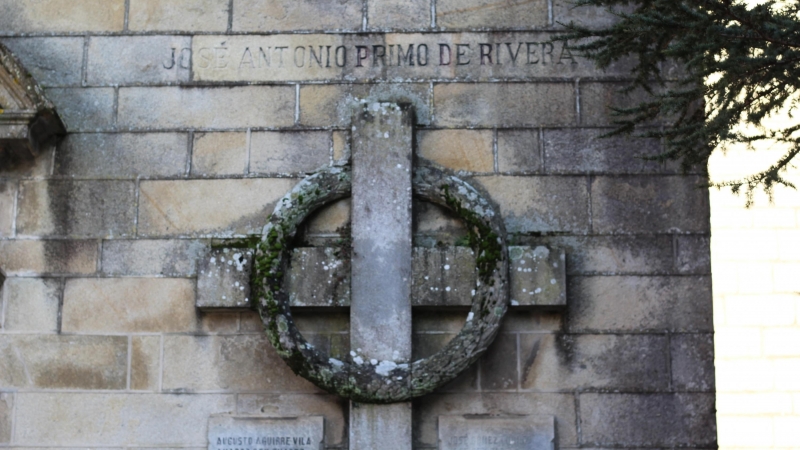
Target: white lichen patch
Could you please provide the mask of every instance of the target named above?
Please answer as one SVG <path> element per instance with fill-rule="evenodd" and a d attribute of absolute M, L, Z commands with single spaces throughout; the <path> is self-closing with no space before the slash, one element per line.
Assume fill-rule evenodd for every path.
<path fill-rule="evenodd" d="M 384 376 L 388 376 L 393 370 L 397 368 L 397 364 L 393 361 L 382 360 L 376 367 L 375 372 L 379 375 Z"/>

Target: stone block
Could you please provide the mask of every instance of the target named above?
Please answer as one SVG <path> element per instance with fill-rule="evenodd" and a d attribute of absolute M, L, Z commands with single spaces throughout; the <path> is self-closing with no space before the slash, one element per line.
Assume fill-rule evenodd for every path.
<path fill-rule="evenodd" d="M 295 88 L 291 86 L 242 86 L 240 87 L 196 87 L 192 88 L 162 87 L 147 88 L 141 87 L 121 88 L 119 92 L 118 123 L 121 128 L 142 129 L 198 128 L 211 129 L 257 127 L 279 127 L 294 125 Z"/>
<path fill-rule="evenodd" d="M 182 0 L 167 2 L 156 0 L 132 0 L 130 6 L 128 25 L 129 30 L 137 31 L 226 31 L 228 27 L 229 11 L 229 0 Z"/>
<path fill-rule="evenodd" d="M 356 31 L 361 29 L 362 23 L 362 10 L 363 4 L 361 0 L 342 0 L 335 2 L 299 2 L 292 0 L 233 0 L 233 31 L 267 32 L 271 31 L 332 30 L 347 30 Z"/>
<path fill-rule="evenodd" d="M 199 395 L 184 394 L 110 393 L 23 393 L 17 399 L 15 442 L 28 446 L 93 446 L 100 442 L 108 446 L 126 446 L 171 448 L 176 447 L 205 447 L 207 443 L 207 420 L 210 415 L 234 412 L 236 407 L 235 396 L 221 394 Z"/>
<path fill-rule="evenodd" d="M 208 434 L 209 450 L 227 450 L 232 445 L 237 445 L 274 446 L 289 448 L 293 450 L 316 450 L 324 447 L 324 417 L 319 415 L 309 416 L 270 418 L 255 416 L 241 416 L 220 415 L 210 417 L 208 421 Z"/>
<path fill-rule="evenodd" d="M 68 280 L 65 287 L 62 318 L 62 332 L 109 332 L 114 333 L 137 332 L 184 332 L 196 329 L 197 319 L 194 307 L 194 285 L 189 279 L 143 278 L 103 278 L 99 279 L 74 279 Z"/>
<path fill-rule="evenodd" d="M 205 236 L 226 237 L 260 233 L 276 202 L 292 188 L 296 180 L 283 178 L 281 179 L 241 179 L 173 181 L 143 181 L 140 185 L 140 199 L 138 229 L 140 236 Z"/>
<path fill-rule="evenodd" d="M 96 241 L 67 240 L 0 240 L 0 259 L 3 271 L 9 276 L 30 276 L 64 274 L 83 275 L 92 274 L 97 271 L 98 245 Z"/>
<path fill-rule="evenodd" d="M 431 25 L 431 2 L 427 0 L 369 0 L 366 6 L 367 14 L 367 23 L 370 30 L 398 30 L 419 29 L 429 29 Z"/>
<path fill-rule="evenodd" d="M 66 126 L 68 132 L 87 131 L 97 131 L 113 129 L 114 124 L 115 97 L 113 88 L 49 88 L 46 92 L 47 96 L 55 105 L 61 118 Z"/>
<path fill-rule="evenodd" d="M 569 83 L 541 83 L 531 84 L 525 83 L 503 84 L 498 83 L 484 84 L 447 83 L 434 85 L 433 94 L 433 101 L 435 105 L 435 125 L 443 127 L 464 127 L 475 126 L 496 127 L 574 125 L 576 121 L 575 94 L 573 85 Z"/>
<path fill-rule="evenodd" d="M 18 190 L 18 183 L 13 181 L 8 181 L 4 180 L 0 182 L 0 237 L 11 237 L 14 233 L 14 217 L 16 213 L 15 209 Z"/>
<path fill-rule="evenodd" d="M 251 136 L 249 173 L 277 173 L 281 174 L 311 172 L 328 165 L 330 160 L 330 133 L 321 131 L 307 131 L 303 132 L 253 132 Z"/>
<path fill-rule="evenodd" d="M 442 415 L 507 416 L 525 415 L 554 416 L 559 446 L 562 448 L 577 447 L 578 443 L 576 424 L 575 396 L 571 394 L 545 393 L 485 393 L 431 394 L 415 401 L 414 430 L 414 448 L 437 448 L 438 439 L 437 426 L 437 417 Z"/>
<path fill-rule="evenodd" d="M 547 391 L 598 389 L 646 391 L 667 391 L 670 384 L 668 339 L 663 335 L 575 335 L 553 334 L 520 334 L 520 349 L 521 389 Z"/>
<path fill-rule="evenodd" d="M 594 28 L 605 28 L 613 25 L 619 20 L 618 16 L 611 13 L 605 8 L 585 6 L 576 7 L 573 1 L 567 0 L 553 0 L 553 12 L 554 24 L 559 27 L 573 22 L 578 25 Z M 622 9 L 615 8 L 615 10 L 622 12 Z"/>
<path fill-rule="evenodd" d="M 12 51 L 41 86 L 45 87 L 81 85 L 82 77 L 82 69 L 84 41 L 83 37 L 38 37 L 34 38 L 4 38 L 0 40 L 5 45 Z"/>
<path fill-rule="evenodd" d="M 580 129 L 544 129 L 544 146 L 546 165 L 545 170 L 549 173 L 572 173 L 576 174 L 595 173 L 613 174 L 678 172 L 679 168 L 674 164 L 667 164 L 643 159 L 643 157 L 654 157 L 663 151 L 658 139 L 648 139 L 623 136 L 605 138 L 600 137 L 610 129 L 596 129 L 582 128 Z"/>
<path fill-rule="evenodd" d="M 347 162 L 351 156 L 350 135 L 348 131 L 334 131 L 332 134 L 332 149 L 333 153 L 332 155 L 334 164 L 343 164 Z"/>
<path fill-rule="evenodd" d="M 628 93 L 620 92 L 626 85 L 618 83 L 596 82 L 583 82 L 580 87 L 580 123 L 584 126 L 613 126 L 613 122 L 620 119 L 614 115 L 612 108 L 633 108 L 642 102 L 652 99 L 643 91 L 639 90 Z"/>
<path fill-rule="evenodd" d="M 530 333 L 533 329 L 537 332 L 557 332 L 563 330 L 563 313 L 555 311 L 536 309 L 538 310 L 528 309 L 512 308 L 507 314 L 501 327 L 501 332 L 506 333 L 520 332 L 523 333 Z"/>
<path fill-rule="evenodd" d="M 561 236 L 524 238 L 519 240 L 519 244 L 528 244 L 532 246 L 542 244 L 565 249 L 567 274 L 576 275 L 604 274 L 608 275 L 639 274 L 666 274 L 674 272 L 673 237 L 668 235 L 622 236 Z"/>
<path fill-rule="evenodd" d="M 24 236 L 62 236 L 76 238 L 124 237 L 134 234 L 135 214 L 135 183 L 131 181 L 104 181 L 40 180 L 22 181 L 18 202 L 17 233 Z"/>
<path fill-rule="evenodd" d="M 509 233 L 555 232 L 585 233 L 589 231 L 589 217 L 587 181 L 582 177 L 525 177 L 496 176 L 475 178 L 488 192 L 491 198 L 499 205 Z"/>
<path fill-rule="evenodd" d="M 63 289 L 62 280 L 54 279 L 11 278 L 5 281 L 3 289 L 5 293 L 5 316 L 2 328 L 7 331 L 24 332 L 37 332 L 46 333 L 58 331 L 59 305 Z"/>
<path fill-rule="evenodd" d="M 0 0 L 0 11 L 5 12 L 0 19 L 0 29 L 11 30 L 20 33 L 45 32 L 49 33 L 66 32 L 105 32 L 122 31 L 124 26 L 125 6 L 125 0 L 73 0 L 69 2 L 69 7 L 64 7 L 64 0 L 36 0 L 30 1 L 8 0 Z"/>
<path fill-rule="evenodd" d="M 352 114 L 361 107 L 362 102 L 383 101 L 391 101 L 399 104 L 408 103 L 414 105 L 416 124 L 427 125 L 431 123 L 430 99 L 429 84 L 414 83 L 412 84 L 370 84 L 304 85 L 300 87 L 300 124 L 307 126 L 331 127 L 329 126 L 350 127 Z"/>
<path fill-rule="evenodd" d="M 427 303 L 428 306 L 442 305 L 463 306 L 471 305 L 477 281 L 477 272 L 474 251 L 468 247 L 452 247 L 437 251 L 441 253 L 441 263 L 438 269 L 425 272 L 435 278 L 440 274 L 441 283 L 435 288 L 441 294 L 441 300 L 436 303 Z"/>
<path fill-rule="evenodd" d="M 580 412 L 581 428 L 584 444 L 592 445 L 657 447 L 664 446 L 716 446 L 716 428 L 714 398 L 714 394 L 601 394 L 588 393 L 580 395 Z"/>
<path fill-rule="evenodd" d="M 515 306 L 566 306 L 566 257 L 564 251 L 560 249 L 551 249 L 545 246 L 525 247 L 511 246 L 509 250 L 509 282 L 510 305 Z"/>
<path fill-rule="evenodd" d="M 419 333 L 415 332 L 412 336 L 412 360 L 430 357 L 442 349 L 449 342 L 455 337 L 455 333 Z M 473 364 L 454 379 L 445 385 L 436 390 L 438 392 L 476 392 L 478 389 L 478 364 Z M 457 332 L 463 324 L 464 315 L 459 313 L 460 323 L 452 329 Z M 438 328 L 443 328 L 440 323 Z"/>
<path fill-rule="evenodd" d="M 710 228 L 709 218 L 710 214 L 708 191 L 699 186 L 704 182 L 700 177 L 684 176 L 675 176 L 653 177 L 625 176 L 627 177 L 597 177 L 592 180 L 592 219 L 594 232 L 607 234 L 616 233 L 708 233 Z"/>
<path fill-rule="evenodd" d="M 713 331 L 712 314 L 711 277 L 695 276 L 665 277 L 661 276 L 580 276 L 573 277 L 567 289 L 569 293 L 568 304 L 569 311 L 566 326 L 570 332 L 585 332 L 590 330 L 605 331 L 636 332 L 649 330 L 658 331 Z"/>
<path fill-rule="evenodd" d="M 307 236 L 311 236 L 332 237 L 339 238 L 342 230 L 346 229 L 350 221 L 351 200 L 348 198 L 334 202 L 324 207 L 310 216 L 308 220 L 304 222 L 305 232 Z"/>
<path fill-rule="evenodd" d="M 126 336 L 76 336 L 8 334 L 0 336 L 0 387 L 5 388 L 28 389 L 94 389 L 117 390 L 126 388 L 127 370 L 128 340 Z"/>
<path fill-rule="evenodd" d="M 240 327 L 242 313 L 238 312 L 218 311 L 201 311 L 200 315 L 200 332 L 207 334 L 235 334 L 240 330 L 245 331 Z"/>
<path fill-rule="evenodd" d="M 250 278 L 253 258 L 251 249 L 237 249 L 221 248 L 212 250 L 202 256 L 198 264 L 198 273 L 196 307 L 205 310 L 234 308 L 239 309 L 249 309 L 252 305 L 250 298 Z"/>
<path fill-rule="evenodd" d="M 444 28 L 457 29 L 510 28 L 545 28 L 548 24 L 548 2 L 544 0 L 523 1 L 515 0 L 503 0 L 496 2 L 489 0 L 437 0 L 436 5 L 437 26 Z"/>
<path fill-rule="evenodd" d="M 714 353 L 714 337 L 710 334 L 676 334 L 671 336 L 671 363 L 673 388 L 680 391 L 686 390 L 693 391 L 713 392 L 715 388 Z"/>
<path fill-rule="evenodd" d="M 178 277 L 191 277 L 197 274 L 196 266 L 198 260 L 207 250 L 207 246 L 204 242 L 196 240 L 107 240 L 103 242 L 101 269 L 102 273 L 109 275 L 124 276 L 155 276 Z"/>
<path fill-rule="evenodd" d="M 96 36 L 89 38 L 86 75 L 89 85 L 123 85 L 143 83 L 162 84 L 184 83 L 189 81 L 191 65 L 191 36 L 115 36 L 111 37 Z M 131 9 L 136 9 L 145 0 L 132 2 Z M 163 4 L 168 8 L 175 3 Z M 131 22 L 134 16 L 131 10 Z"/>
<path fill-rule="evenodd" d="M 195 133 L 192 154 L 192 165 L 191 172 L 193 176 L 241 175 L 247 172 L 248 156 L 248 138 L 246 132 L 214 132 L 210 133 Z"/>
<path fill-rule="evenodd" d="M 456 416 L 438 416 L 439 450 L 477 450 L 501 447 L 508 450 L 519 449 L 554 450 L 556 445 L 555 426 L 555 421 L 554 417 L 538 416 L 491 417 Z"/>
<path fill-rule="evenodd" d="M 237 411 L 242 414 L 256 415 L 268 417 L 285 417 L 315 415 L 322 415 L 325 419 L 325 442 L 330 446 L 337 446 L 342 445 L 346 430 L 346 412 L 348 408 L 347 401 L 332 395 L 284 394 L 239 394 Z"/>
<path fill-rule="evenodd" d="M 677 247 L 676 262 L 677 270 L 682 273 L 697 274 L 702 274 L 707 275 L 711 273 L 711 262 L 710 237 L 705 234 L 700 236 L 677 236 Z"/>
<path fill-rule="evenodd" d="M 422 130 L 417 133 L 418 147 L 417 155 L 434 162 L 439 165 L 453 170 L 471 172 L 494 172 L 493 142 L 494 138 L 492 130 Z"/>
<path fill-rule="evenodd" d="M 9 393 L 0 393 L 0 443 L 5 444 L 9 443 L 11 439 L 13 412 L 13 394 Z"/>
<path fill-rule="evenodd" d="M 340 255 L 341 249 L 329 247 L 308 247 L 292 249 L 291 266 L 285 279 L 285 290 L 290 293 L 290 299 L 292 306 L 319 306 L 323 307 L 332 306 L 349 306 L 351 297 L 350 286 L 350 255 Z"/>
<path fill-rule="evenodd" d="M 542 157 L 540 149 L 540 145 L 539 130 L 498 130 L 497 135 L 497 148 L 498 170 L 502 173 L 538 173 L 542 171 Z"/>
<path fill-rule="evenodd" d="M 499 334 L 493 342 L 485 354 L 481 357 L 480 364 L 480 383 L 483 391 L 517 391 L 519 388 L 519 382 L 518 347 L 517 334 Z"/>
<path fill-rule="evenodd" d="M 79 178 L 132 179 L 139 177 L 175 177 L 185 174 L 188 151 L 188 139 L 185 133 L 125 133 L 117 134 L 97 133 L 69 134 L 56 151 L 55 174 Z"/>
<path fill-rule="evenodd" d="M 161 344 L 162 337 L 158 336 L 132 336 L 130 349 L 131 353 L 130 358 L 130 389 L 140 391 L 159 391 Z"/>
<path fill-rule="evenodd" d="M 303 378 L 294 374 L 280 358 L 264 335 L 204 336 L 176 336 L 164 336 L 164 346 L 163 389 L 174 391 L 255 391 L 285 393 L 295 392 L 304 393 L 317 393 L 321 391 Z M 203 366 L 205 370 L 196 370 Z"/>

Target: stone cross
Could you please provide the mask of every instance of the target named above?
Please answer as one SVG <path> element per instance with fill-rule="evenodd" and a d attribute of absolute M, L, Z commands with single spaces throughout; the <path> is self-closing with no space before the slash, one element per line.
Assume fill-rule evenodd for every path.
<path fill-rule="evenodd" d="M 315 306 L 350 306 L 351 348 L 367 358 L 378 360 L 409 361 L 411 357 L 411 306 L 468 306 L 471 302 L 470 290 L 475 288 L 475 261 L 470 248 L 458 247 L 448 250 L 412 248 L 413 113 L 411 109 L 390 103 L 377 102 L 364 105 L 352 125 L 352 253 L 350 274 L 332 273 L 343 269 L 331 248 L 294 249 L 290 271 L 286 277 L 287 291 L 296 293 L 292 307 Z M 564 278 L 564 253 L 543 247 L 509 247 L 511 306 L 561 306 L 565 305 Z M 249 285 L 250 255 L 242 251 L 223 249 L 211 253 L 198 267 L 198 307 L 202 309 L 240 308 L 250 306 Z M 350 449 L 366 449 L 411 450 L 411 403 L 384 405 L 350 403 Z M 334 284 L 325 282 L 335 277 L 350 281 Z"/>

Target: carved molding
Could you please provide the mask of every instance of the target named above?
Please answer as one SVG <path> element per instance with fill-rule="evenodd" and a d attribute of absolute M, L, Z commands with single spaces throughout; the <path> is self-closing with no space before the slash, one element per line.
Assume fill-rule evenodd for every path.
<path fill-rule="evenodd" d="M 30 160 L 50 146 L 55 144 L 67 131 L 57 113 L 53 104 L 45 97 L 42 89 L 12 53 L 0 43 L 0 168 L 10 165 L 19 160 Z"/>

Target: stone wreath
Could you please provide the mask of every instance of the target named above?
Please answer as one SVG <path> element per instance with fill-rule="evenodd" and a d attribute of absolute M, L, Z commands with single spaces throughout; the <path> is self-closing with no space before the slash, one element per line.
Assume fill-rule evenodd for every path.
<path fill-rule="evenodd" d="M 413 192 L 415 197 L 440 205 L 454 213 L 466 224 L 469 234 L 469 243 L 476 255 L 478 280 L 471 307 L 462 330 L 441 350 L 433 356 L 409 363 L 370 360 L 352 351 L 343 361 L 331 357 L 306 341 L 295 325 L 290 308 L 289 293 L 283 290 L 283 278 L 289 259 L 290 245 L 298 227 L 310 214 L 327 204 L 351 194 L 351 174 L 348 166 L 324 169 L 304 179 L 279 201 L 257 246 L 252 281 L 255 303 L 264 324 L 266 334 L 278 353 L 294 372 L 326 391 L 361 403 L 388 403 L 401 402 L 427 394 L 452 380 L 479 358 L 495 338 L 508 305 L 508 259 L 505 229 L 498 213 L 477 190 L 464 181 L 439 169 L 428 167 L 414 169 Z"/>

